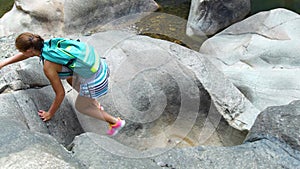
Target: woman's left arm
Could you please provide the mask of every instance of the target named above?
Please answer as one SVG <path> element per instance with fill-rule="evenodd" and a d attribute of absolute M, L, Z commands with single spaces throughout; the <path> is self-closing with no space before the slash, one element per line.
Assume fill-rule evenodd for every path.
<path fill-rule="evenodd" d="M 15 55 L 6 59 L 1 62 L 0 63 L 0 69 L 7 65 L 21 61 L 29 58 L 29 56 L 25 56 L 23 53 L 19 53 Z"/>
<path fill-rule="evenodd" d="M 65 91 L 61 81 L 58 75 L 58 72 L 61 71 L 61 65 L 49 61 L 45 61 L 44 66 L 44 72 L 47 77 L 48 78 L 55 93 L 55 99 L 47 112 L 43 110 L 39 110 L 39 112 L 38 113 L 42 120 L 45 121 L 50 120 L 54 115 L 60 106 L 65 96 Z"/>

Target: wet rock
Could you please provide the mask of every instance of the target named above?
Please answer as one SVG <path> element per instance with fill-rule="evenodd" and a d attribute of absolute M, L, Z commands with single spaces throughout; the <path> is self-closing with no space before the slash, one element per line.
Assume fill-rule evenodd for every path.
<path fill-rule="evenodd" d="M 199 36 L 212 35 L 224 28 L 243 19 L 250 11 L 250 0 L 217 0 L 219 1 L 213 0 L 192 0 L 186 31 L 188 35 L 193 36 Z"/>

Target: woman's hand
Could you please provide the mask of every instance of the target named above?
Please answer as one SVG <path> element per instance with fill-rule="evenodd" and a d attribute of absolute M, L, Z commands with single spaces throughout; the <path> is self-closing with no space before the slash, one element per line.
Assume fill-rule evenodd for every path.
<path fill-rule="evenodd" d="M 38 113 L 38 114 L 43 121 L 45 122 L 51 119 L 54 115 L 55 114 L 52 114 L 43 110 L 39 110 Z"/>

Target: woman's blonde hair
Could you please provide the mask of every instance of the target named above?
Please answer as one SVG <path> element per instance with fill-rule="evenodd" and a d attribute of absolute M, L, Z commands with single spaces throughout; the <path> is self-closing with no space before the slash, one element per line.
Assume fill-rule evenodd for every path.
<path fill-rule="evenodd" d="M 39 36 L 40 35 L 29 33 L 30 32 L 26 32 L 21 34 L 16 38 L 15 43 L 15 45 L 18 50 L 22 52 L 24 52 L 31 48 L 41 51 L 43 47 L 44 43 L 44 39 Z"/>

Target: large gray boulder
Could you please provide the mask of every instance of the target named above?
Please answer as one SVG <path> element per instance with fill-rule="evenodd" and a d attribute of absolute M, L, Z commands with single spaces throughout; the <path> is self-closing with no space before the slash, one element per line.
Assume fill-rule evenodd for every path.
<path fill-rule="evenodd" d="M 72 158 L 71 153 L 66 150 L 65 146 L 69 145 L 73 140 L 75 136 L 81 134 L 83 131 L 70 104 L 66 101 L 63 102 L 60 108 L 51 121 L 43 122 L 38 115 L 38 110 L 41 109 L 47 110 L 51 104 L 54 98 L 54 93 L 49 85 L 48 81 L 42 73 L 38 58 L 33 58 L 4 68 L 0 70 L 1 79 L 0 77 L 1 86 L 7 86 L 1 88 L 0 101 L 1 105 L 0 112 L 1 129 L 0 140 L 0 160 L 1 168 L 22 168 L 26 169 L 35 168 L 84 168 L 81 164 Z M 67 92 L 70 88 L 66 84 Z"/>
<path fill-rule="evenodd" d="M 153 0 L 112 0 L 108 1 L 102 0 L 89 0 L 88 3 L 84 3 L 80 0 L 69 0 L 64 2 L 64 24 L 65 22 L 64 30 L 69 33 L 88 32 L 93 30 L 119 19 L 126 16 L 135 15 L 141 13 L 153 12 L 158 9 L 158 4 Z"/>
<path fill-rule="evenodd" d="M 39 109 L 47 109 L 51 103 L 54 97 L 51 87 L 33 86 L 39 83 L 42 77 L 32 78 L 30 84 L 28 79 L 26 79 L 28 73 L 34 73 L 29 77 L 39 76 L 39 74 L 30 70 L 37 68 L 35 66 L 31 67 L 27 65 L 18 70 L 26 72 L 25 74 L 16 74 L 20 81 L 24 80 L 23 84 L 29 84 L 25 86 L 27 88 L 13 87 L 8 90 L 4 90 L 0 97 L 1 108 L 0 109 L 1 132 L 0 136 L 1 140 L 0 147 L 0 160 L 1 168 L 69 168 L 82 168 L 82 165 L 76 161 L 72 159 L 71 154 L 66 150 L 64 146 L 69 145 L 73 140 L 75 136 L 83 132 L 74 113 L 70 112 L 71 106 L 66 101 L 62 104 L 61 109 L 57 113 L 53 120 L 45 123 L 41 121 L 37 113 Z M 1 82 L 3 82 L 3 77 L 6 77 L 8 73 L 3 72 L 6 71 L 12 71 L 8 69 L 1 69 Z M 7 77 L 7 86 L 11 83 Z"/>
<path fill-rule="evenodd" d="M 244 134 L 233 129 L 246 130 L 251 128 L 256 116 L 259 112 L 230 81 L 226 79 L 222 73 L 203 55 L 196 52 L 172 43 L 143 36 L 138 36 L 132 33 L 117 31 L 108 31 L 95 34 L 91 36 L 81 38 L 81 40 L 92 44 L 97 50 L 101 56 L 105 57 L 109 65 L 111 74 L 109 81 L 110 85 L 110 92 L 105 96 L 98 99 L 107 112 L 123 118 L 128 122 L 125 128 L 115 139 L 121 143 L 131 148 L 132 151 L 137 150 L 150 150 L 159 147 L 187 146 L 204 145 L 214 145 L 229 146 L 240 144 Z M 83 128 L 87 132 L 91 132 L 100 134 L 104 134 L 107 128 L 107 124 L 81 114 L 77 113 L 78 118 Z M 75 97 L 71 97 L 71 102 L 74 102 Z M 228 127 L 229 122 L 232 127 Z"/>
<path fill-rule="evenodd" d="M 13 33 L 19 33 L 29 31 L 39 34 L 50 33 L 54 33 L 58 35 L 63 33 L 63 29 L 64 27 L 63 23 L 64 21 L 63 0 L 45 1 L 47 0 L 36 0 L 32 1 L 26 0 L 16 0 L 14 5 L 11 11 L 7 12 L 0 20 L 0 37 L 2 36 L 9 35 Z"/>
<path fill-rule="evenodd" d="M 158 164 L 163 167 L 176 168 L 186 168 L 217 169 L 221 168 L 228 169 L 236 169 L 247 168 L 251 169 L 260 168 L 298 168 L 300 164 L 300 153 L 285 145 L 280 142 L 276 141 L 265 140 L 255 141 L 257 142 L 246 143 L 238 146 L 230 147 L 199 147 L 195 148 L 173 149 L 161 155 L 154 158 L 154 162 Z"/>
<path fill-rule="evenodd" d="M 300 24 L 299 20 L 300 18 L 299 14 L 293 12 L 285 9 L 276 9 L 269 11 L 259 13 L 231 26 L 205 42 L 200 49 L 200 53 L 208 55 L 208 59 L 230 79 L 251 102 L 261 111 L 270 106 L 282 105 L 287 104 L 294 100 L 300 99 L 300 81 L 298 76 L 300 64 L 299 55 L 300 50 L 297 45 L 300 40 L 300 32 L 298 28 Z"/>
<path fill-rule="evenodd" d="M 22 90 L 32 88 L 36 88 L 46 86 L 50 84 L 46 77 L 44 76 L 41 63 L 39 63 L 39 59 L 37 58 L 32 58 L 34 59 L 30 59 L 23 61 L 25 62 L 20 62 L 13 65 L 9 65 L 0 70 L 0 72 L 2 75 L 0 79 L 0 93 L 13 90 L 14 91 L 18 90 Z M 3 58 L 0 59 L 1 60 L 3 60 Z"/>
<path fill-rule="evenodd" d="M 106 24 L 124 16 L 145 12 L 154 12 L 158 7 L 154 0 L 115 0 L 113 1 L 97 0 L 83 2 L 78 0 L 70 0 L 66 1 L 62 0 L 55 0 L 51 1 L 45 0 L 16 0 L 13 9 L 4 15 L 0 20 L 0 36 L 9 35 L 12 33 L 18 33 L 28 31 L 43 35 L 45 34 L 60 35 L 62 36 L 66 34 L 75 33 L 79 34 L 82 33 L 87 33 L 98 26 Z"/>
<path fill-rule="evenodd" d="M 1 89 L 0 101 L 2 105 L 1 110 L 1 118 L 18 120 L 24 123 L 31 132 L 38 132 L 51 135 L 61 144 L 65 146 L 71 143 L 75 136 L 83 132 L 83 131 L 74 113 L 72 106 L 67 100 L 64 101 L 52 120 L 46 123 L 42 122 L 38 115 L 38 110 L 48 110 L 55 96 L 51 86 L 49 86 L 49 82 L 43 74 L 42 67 L 39 63 L 39 58 L 32 58 L 17 64 L 2 68 L 0 74 L 1 76 L 0 81 L 0 85 L 5 87 Z M 72 89 L 64 82 L 67 93 Z"/>
<path fill-rule="evenodd" d="M 300 151 L 300 101 L 295 101 L 287 105 L 279 106 L 269 107 L 262 112 L 258 117 L 254 125 L 246 138 L 246 142 L 256 141 L 262 139 L 276 139 L 287 144 L 294 149 Z"/>
<path fill-rule="evenodd" d="M 250 5 L 250 0 L 192 0 L 186 29 L 187 35 L 192 36 L 199 36 L 212 35 L 216 33 L 222 29 L 245 18 L 245 16 L 249 13 L 251 8 Z"/>
<path fill-rule="evenodd" d="M 25 169 L 36 168 L 58 168 L 79 169 L 83 167 L 80 163 L 73 159 L 70 153 L 50 135 L 37 132 L 30 131 L 28 127 L 22 120 L 8 119 L 2 116 L 0 120 L 0 125 L 2 130 L 0 134 L 0 160 L 1 168 L 5 169 L 10 168 L 21 168 Z"/>
<path fill-rule="evenodd" d="M 93 133 L 85 133 L 75 138 L 75 139 L 71 146 L 71 150 L 73 153 L 74 160 L 75 159 L 82 164 L 83 164 L 88 168 L 107 169 L 107 168 L 111 169 L 116 168 L 130 168 L 153 169 L 157 169 L 162 168 L 154 162 L 151 158 L 144 158 L 141 156 L 137 158 L 130 158 L 127 156 L 123 156 L 123 154 L 128 154 L 130 157 L 130 152 L 125 152 L 124 149 L 119 149 L 119 151 L 124 151 L 123 153 L 117 154 L 104 148 L 115 146 L 113 143 L 115 141 L 105 136 L 101 136 L 97 134 Z M 120 147 L 114 147 L 116 149 Z"/>

